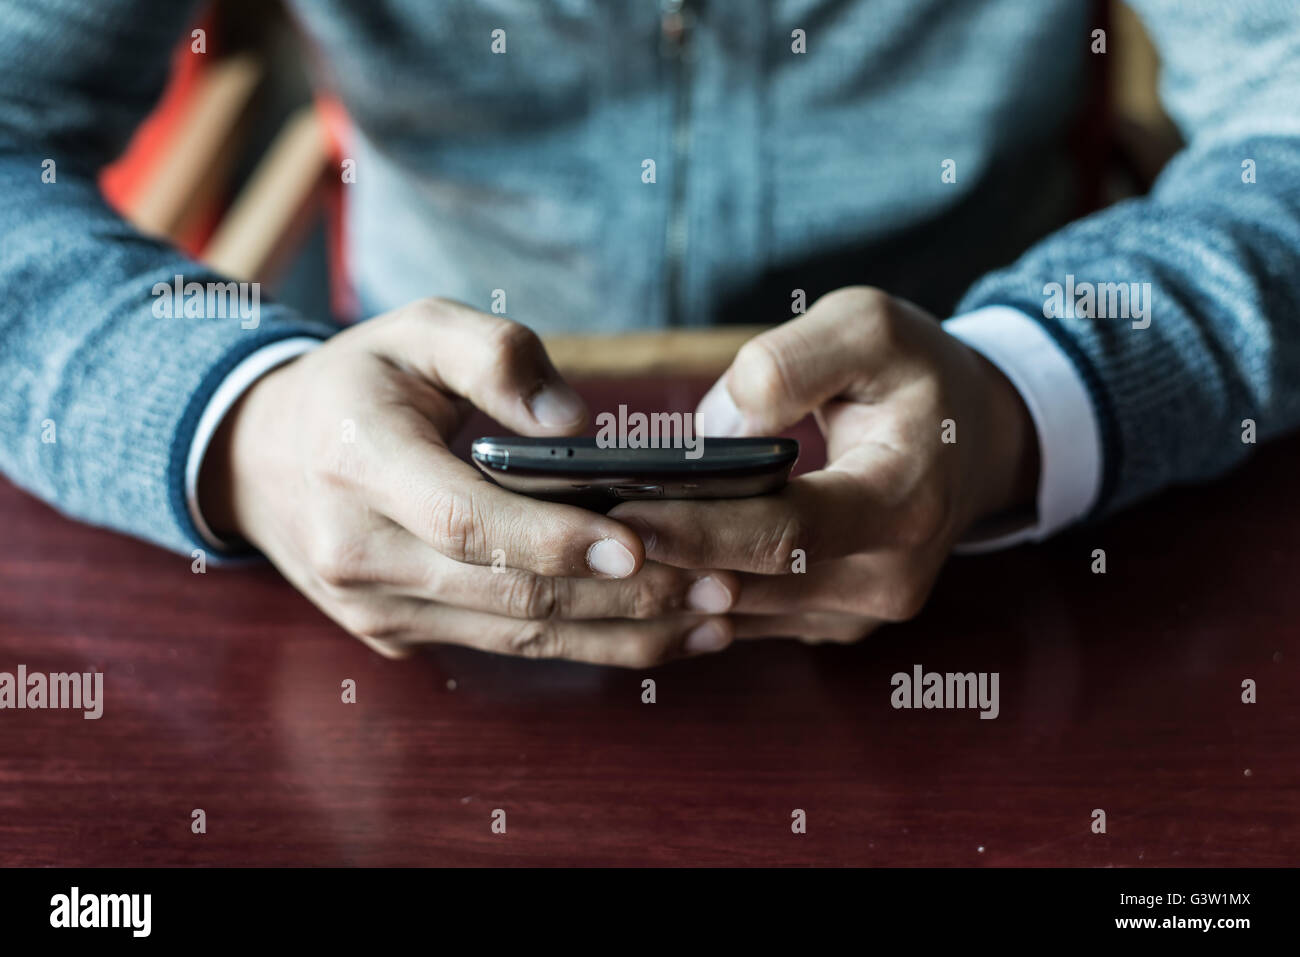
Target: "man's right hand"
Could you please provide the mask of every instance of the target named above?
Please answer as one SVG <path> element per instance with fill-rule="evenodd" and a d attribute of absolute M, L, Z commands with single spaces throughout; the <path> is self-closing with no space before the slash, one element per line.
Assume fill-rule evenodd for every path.
<path fill-rule="evenodd" d="M 522 325 L 443 300 L 422 300 L 346 330 L 315 350 L 263 376 L 228 414 L 204 458 L 199 505 L 217 534 L 242 537 L 258 547 L 298 589 L 344 628 L 383 654 L 399 658 L 421 643 L 448 642 L 495 652 L 637 667 L 726 647 L 733 633 L 724 613 L 738 597 L 738 577 L 729 572 L 687 571 L 645 561 L 642 541 L 628 526 L 588 510 L 526 498 L 498 487 L 449 451 L 448 444 L 473 405 L 523 435 L 554 436 L 578 433 L 586 423 L 586 407 L 553 367 L 536 335 Z"/>

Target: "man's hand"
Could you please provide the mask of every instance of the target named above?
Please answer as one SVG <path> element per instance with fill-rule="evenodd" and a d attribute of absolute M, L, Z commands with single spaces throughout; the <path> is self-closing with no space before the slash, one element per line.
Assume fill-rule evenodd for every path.
<path fill-rule="evenodd" d="M 631 666 L 646 666 L 681 655 L 720 650 L 732 638 L 725 612 L 738 590 L 734 574 L 687 572 L 646 561 L 639 536 L 617 521 L 579 508 L 530 500 L 497 487 L 446 447 L 472 405 L 525 436 L 566 435 L 581 431 L 588 413 L 578 396 L 560 379 L 535 334 L 519 324 L 446 301 L 425 300 L 356 326 L 259 380 L 227 416 L 206 456 L 199 489 L 202 512 L 218 534 L 241 536 L 259 547 L 291 582 L 327 614 L 379 652 L 399 657 L 420 643 L 443 641 L 497 652 Z"/>
<path fill-rule="evenodd" d="M 827 441 L 827 468 L 796 478 L 778 495 L 726 501 L 637 502 L 618 506 L 609 515 L 639 530 L 649 558 L 686 569 L 732 569 L 743 573 L 734 619 L 737 637 L 794 636 L 809 640 L 855 641 L 885 622 L 909 619 L 920 610 L 955 540 L 977 520 L 1032 503 L 1037 481 L 1037 442 L 1032 422 L 1017 392 L 998 370 L 916 307 L 871 288 L 844 288 L 822 298 L 805 314 L 750 341 L 699 406 L 705 435 L 767 435 L 779 433 L 813 411 Z M 798 574 L 798 549 L 806 559 L 806 573 Z"/>

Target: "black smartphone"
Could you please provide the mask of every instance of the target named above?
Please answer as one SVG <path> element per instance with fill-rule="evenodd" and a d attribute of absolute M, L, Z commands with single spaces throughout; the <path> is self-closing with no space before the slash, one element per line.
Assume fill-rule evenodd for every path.
<path fill-rule="evenodd" d="M 783 488 L 798 457 L 798 441 L 786 438 L 703 438 L 696 449 L 601 447 L 594 437 L 576 438 L 484 437 L 473 441 L 472 460 L 502 487 L 536 498 L 566 502 L 603 512 L 627 500 L 735 498 L 771 493 Z"/>

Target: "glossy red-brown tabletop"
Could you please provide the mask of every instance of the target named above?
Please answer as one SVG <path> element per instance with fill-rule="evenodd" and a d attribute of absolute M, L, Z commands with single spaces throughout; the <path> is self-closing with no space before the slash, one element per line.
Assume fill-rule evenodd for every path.
<path fill-rule="evenodd" d="M 0 710 L 0 863 L 10 865 L 322 864 L 397 865 L 506 864 L 1289 865 L 1300 863 L 1300 588 L 1300 512 L 1295 508 L 1300 442 L 1263 449 L 1250 466 L 1216 485 L 1177 492 L 1048 546 L 952 561 L 920 618 L 848 648 L 762 640 L 646 673 L 499 657 L 440 646 L 402 663 L 383 660 L 343 633 L 267 567 L 192 574 L 190 559 L 74 523 L 0 480 L 0 671 L 104 672 L 105 715 L 93 722 L 74 711 Z M 981 721 L 974 710 L 893 710 L 890 676 L 918 664 L 936 672 L 999 671 L 1000 717 Z M 591 386 L 593 407 L 691 408 L 698 385 Z M 1106 549 L 1107 574 L 1091 573 L 1093 548 Z M 1258 704 L 1241 703 L 1245 678 L 1258 682 Z M 206 811 L 207 834 L 191 833 L 191 811 Z M 341 682 L 356 681 L 357 704 L 341 703 Z M 657 703 L 642 704 L 644 678 L 657 681 Z M 1107 812 L 1107 833 L 1092 834 L 1093 809 Z M 793 810 L 806 811 L 807 833 L 791 833 Z M 506 810 L 506 834 L 492 832 L 493 809 Z M 805 466 L 821 453 L 805 430 Z"/>

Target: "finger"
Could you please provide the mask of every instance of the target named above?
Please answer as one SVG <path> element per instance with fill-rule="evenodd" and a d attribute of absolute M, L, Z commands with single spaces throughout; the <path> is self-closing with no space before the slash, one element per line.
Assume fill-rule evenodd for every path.
<path fill-rule="evenodd" d="M 431 643 L 452 643 L 495 653 L 537 658 L 557 658 L 595 664 L 628 667 L 650 667 L 676 658 L 717 652 L 731 644 L 733 629 L 726 617 L 687 616 L 639 621 L 615 619 L 588 621 L 522 620 L 433 603 L 408 600 L 411 605 L 400 628 L 392 630 L 386 637 L 408 647 Z"/>
<path fill-rule="evenodd" d="M 539 338 L 527 327 L 503 317 L 485 314 L 466 306 L 445 300 L 425 300 L 381 318 L 372 343 L 383 353 L 417 371 L 442 391 L 463 397 L 506 427 L 527 435 L 573 434 L 581 430 L 587 419 L 586 405 L 554 368 Z"/>
<path fill-rule="evenodd" d="M 535 500 L 505 490 L 484 478 L 479 471 L 444 448 L 430 424 L 414 415 L 394 421 L 394 426 L 368 438 L 363 454 L 376 464 L 368 473 L 372 506 L 448 558 L 475 565 L 496 564 L 550 576 L 626 578 L 639 571 L 645 557 L 640 538 L 625 526 L 600 514 L 572 506 Z"/>
<path fill-rule="evenodd" d="M 360 635 L 356 635 L 358 640 L 377 653 L 392 660 L 400 660 L 408 658 L 413 654 L 413 649 L 393 642 Z"/>
<path fill-rule="evenodd" d="M 844 393 L 850 385 L 883 365 L 886 351 L 873 333 L 875 315 L 884 310 L 888 297 L 871 289 L 844 289 L 822 298 L 806 313 L 750 340 L 739 351 L 730 367 L 706 395 L 698 407 L 704 434 L 716 436 L 771 435 L 789 428 L 828 399 Z"/>
<path fill-rule="evenodd" d="M 820 612 L 859 615 L 887 621 L 908 621 L 919 613 L 927 600 L 937 569 L 929 558 L 921 559 L 911 550 L 852 556 L 808 567 L 806 573 L 779 576 L 763 575 L 741 575 L 740 598 L 732 608 L 735 613 L 766 615 Z"/>
<path fill-rule="evenodd" d="M 620 580 L 544 576 L 513 568 L 477 566 L 454 561 L 405 533 L 401 542 L 386 550 L 390 563 L 389 584 L 376 586 L 385 593 L 422 599 L 520 619 L 584 619 L 617 618 L 646 619 L 688 612 L 719 614 L 732 609 L 739 594 L 739 582 L 735 573 L 719 571 L 688 571 L 657 563 L 646 563 L 636 575 Z"/>
<path fill-rule="evenodd" d="M 653 501 L 620 504 L 608 515 L 636 529 L 644 541 L 649 559 L 684 568 L 714 568 L 768 574 L 785 574 L 796 570 L 796 562 L 821 562 L 859 552 L 909 543 L 897 539 L 912 525 L 901 523 L 905 513 L 922 505 L 916 498 L 893 502 L 894 490 L 884 491 L 876 486 L 893 484 L 868 466 L 865 474 L 838 468 L 818 471 L 794 479 L 777 494 L 742 499 Z"/>
<path fill-rule="evenodd" d="M 876 630 L 882 623 L 876 620 L 859 616 L 821 613 L 805 613 L 781 615 L 730 615 L 735 631 L 735 639 L 744 640 L 771 638 L 796 638 L 811 643 L 827 642 L 852 643 L 860 640 Z"/>

